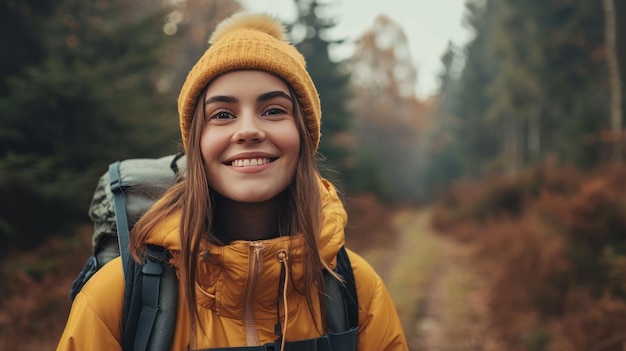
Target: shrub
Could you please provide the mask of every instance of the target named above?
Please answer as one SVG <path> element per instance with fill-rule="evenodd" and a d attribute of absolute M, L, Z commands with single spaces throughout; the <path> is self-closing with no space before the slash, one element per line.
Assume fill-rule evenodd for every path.
<path fill-rule="evenodd" d="M 583 172 L 568 168 L 558 170 L 542 168 L 529 171 L 516 177 L 490 179 L 482 183 L 466 184 L 456 186 L 434 210 L 433 225 L 445 235 L 470 243 L 475 247 L 473 259 L 489 280 L 489 318 L 492 331 L 511 349 L 530 350 L 598 350 L 626 340 L 626 336 L 621 332 L 626 325 L 626 278 L 626 167 L 613 165 L 599 172 Z"/>

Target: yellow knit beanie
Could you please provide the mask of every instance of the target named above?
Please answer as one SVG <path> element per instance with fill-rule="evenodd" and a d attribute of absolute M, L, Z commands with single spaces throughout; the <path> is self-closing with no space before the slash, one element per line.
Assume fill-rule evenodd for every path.
<path fill-rule="evenodd" d="M 294 46 L 286 42 L 284 26 L 267 14 L 238 13 L 223 21 L 217 26 L 209 41 L 210 46 L 191 70 L 184 83 L 178 99 L 178 110 L 183 144 L 187 149 L 187 141 L 195 109 L 202 92 L 213 79 L 226 72 L 245 69 L 266 71 L 283 79 L 293 88 L 302 111 L 305 125 L 310 135 L 313 148 L 312 152 L 316 151 L 319 143 L 321 111 L 320 102 L 317 91 L 311 78 L 307 71 L 304 57 Z"/>

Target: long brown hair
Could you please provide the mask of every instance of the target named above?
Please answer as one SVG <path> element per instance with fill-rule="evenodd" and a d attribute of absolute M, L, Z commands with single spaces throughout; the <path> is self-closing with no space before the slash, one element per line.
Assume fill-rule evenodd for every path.
<path fill-rule="evenodd" d="M 179 275 L 185 291 L 191 326 L 191 336 L 195 333 L 199 318 L 196 302 L 195 284 L 197 276 L 197 264 L 202 240 L 207 240 L 215 246 L 219 241 L 212 232 L 214 220 L 214 195 L 207 180 L 204 163 L 200 149 L 200 139 L 205 126 L 204 109 L 205 89 L 198 101 L 191 126 L 186 147 L 187 153 L 187 167 L 185 173 L 138 222 L 132 230 L 130 247 L 134 257 L 138 262 L 142 262 L 145 254 L 145 241 L 150 232 L 154 230 L 164 218 L 177 212 L 181 212 L 180 233 L 182 264 Z M 322 226 L 321 198 L 319 180 L 320 176 L 310 135 L 305 125 L 300 107 L 295 92 L 290 88 L 292 98 L 294 105 L 294 116 L 300 140 L 300 149 L 294 178 L 284 193 L 286 199 L 279 215 L 280 220 L 279 229 L 280 235 L 303 235 L 305 244 L 303 251 L 304 291 L 299 291 L 306 296 L 307 305 L 318 329 L 325 329 L 325 303 L 323 269 L 326 265 L 321 260 L 318 248 L 318 241 Z M 320 304 L 321 315 L 319 321 L 314 311 L 315 293 Z"/>

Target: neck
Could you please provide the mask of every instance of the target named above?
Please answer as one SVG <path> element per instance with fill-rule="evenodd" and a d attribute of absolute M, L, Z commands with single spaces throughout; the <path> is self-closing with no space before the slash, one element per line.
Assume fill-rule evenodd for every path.
<path fill-rule="evenodd" d="M 282 196 L 278 196 L 265 202 L 247 203 L 237 202 L 226 198 L 220 197 L 216 205 L 216 221 L 217 225 L 215 227 L 216 235 L 226 242 L 230 242 L 236 240 L 241 240 L 254 241 L 274 238 L 279 236 L 279 208 Z"/>

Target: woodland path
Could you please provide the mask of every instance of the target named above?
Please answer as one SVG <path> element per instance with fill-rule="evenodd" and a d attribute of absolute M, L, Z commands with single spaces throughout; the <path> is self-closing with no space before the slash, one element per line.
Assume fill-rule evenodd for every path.
<path fill-rule="evenodd" d="M 468 248 L 435 232 L 430 225 L 430 210 L 405 209 L 392 214 L 390 222 L 391 233 L 377 233 L 386 238 L 386 245 L 381 245 L 380 237 L 364 239 L 371 245 L 361 245 L 355 250 L 369 261 L 386 283 L 398 310 L 411 351 L 427 351 L 486 350 L 483 340 L 477 339 L 482 328 L 479 316 L 484 307 L 484 299 L 480 291 L 480 283 L 468 262 L 467 256 Z"/>

